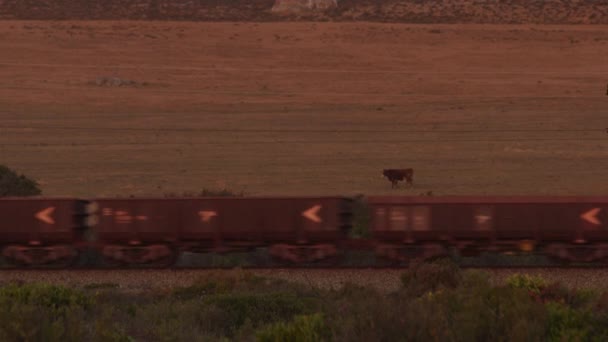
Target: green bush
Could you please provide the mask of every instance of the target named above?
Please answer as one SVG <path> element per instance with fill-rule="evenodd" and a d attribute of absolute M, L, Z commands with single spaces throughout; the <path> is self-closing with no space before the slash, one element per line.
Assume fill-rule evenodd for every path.
<path fill-rule="evenodd" d="M 35 284 L 25 284 L 21 285 L 15 284 L 11 284 L 0 287 L 0 306 L 4 308 L 9 308 L 21 304 L 30 304 L 49 308 L 55 310 L 59 310 L 65 307 L 78 306 L 84 309 L 88 309 L 94 302 L 93 298 L 87 295 L 86 293 L 61 286 L 33 283 Z"/>
<path fill-rule="evenodd" d="M 38 186 L 37 182 L 29 178 L 24 175 L 20 175 L 6 166 L 0 165 L 0 197 L 19 196 L 33 196 L 40 195 L 41 191 Z"/>
<path fill-rule="evenodd" d="M 522 288 L 527 290 L 533 293 L 540 294 L 541 290 L 547 287 L 547 285 L 545 281 L 542 277 L 538 276 L 531 276 L 527 274 L 513 274 L 507 278 L 507 284 L 512 287 L 517 288 Z"/>
<path fill-rule="evenodd" d="M 495 287 L 490 281 L 487 273 L 476 271 L 462 272 L 455 276 L 449 272 L 437 272 L 436 265 L 425 274 L 448 274 L 453 276 L 430 277 L 408 276 L 408 285 L 401 291 L 391 294 L 383 294 L 373 290 L 350 285 L 341 290 L 330 294 L 326 308 L 327 322 L 333 333 L 332 338 L 338 341 L 390 341 L 394 340 L 415 341 L 509 341 L 542 340 L 546 330 L 546 311 L 542 303 L 534 301 L 526 290 L 507 286 Z M 425 290 L 412 283 L 421 278 L 430 286 Z M 421 272 L 412 272 L 419 276 Z"/>
<path fill-rule="evenodd" d="M 311 315 L 304 315 L 296 316 L 293 321 L 287 323 L 283 322 L 279 322 L 259 330 L 256 336 L 258 341 L 263 342 L 280 342 L 284 341 L 299 342 L 307 342 L 328 341 L 331 337 L 331 332 L 325 324 L 324 319 L 322 314 L 318 313 Z"/>
<path fill-rule="evenodd" d="M 86 339 L 87 324 L 83 318 L 89 313 L 94 302 L 92 298 L 81 292 L 58 286 L 39 284 L 32 284 L 22 285 L 10 284 L 0 288 L 0 340 L 5 341 L 21 340 L 26 341 L 32 340 L 49 341 L 81 341 Z"/>
<path fill-rule="evenodd" d="M 284 293 L 272 293 L 268 294 L 235 294 L 219 295 L 212 298 L 206 303 L 218 309 L 218 313 L 222 318 L 218 323 L 226 334 L 232 335 L 249 320 L 255 326 L 271 323 L 283 320 L 288 320 L 299 314 L 305 314 L 307 310 L 307 306 L 304 300 L 292 294 Z"/>
<path fill-rule="evenodd" d="M 81 290 L 44 284 L 8 285 L 0 286 L 0 341 L 228 341 L 367 341 L 601 341 L 608 340 L 608 293 L 601 296 L 596 291 L 572 290 L 558 284 L 547 285 L 533 277 L 513 276 L 502 286 L 495 286 L 486 272 L 461 271 L 445 260 L 414 267 L 406 272 L 403 288 L 389 293 L 356 284 L 347 284 L 337 289 L 325 290 L 257 277 L 248 272 L 214 273 L 191 286 L 170 290 L 165 289 L 138 293 L 124 292 L 111 284 L 92 284 Z"/>
<path fill-rule="evenodd" d="M 564 304 L 555 302 L 549 302 L 546 305 L 549 316 L 548 333 L 548 339 L 551 341 L 586 341 L 591 340 L 592 334 L 592 316 L 590 312 L 586 310 L 578 310 L 571 308 Z"/>

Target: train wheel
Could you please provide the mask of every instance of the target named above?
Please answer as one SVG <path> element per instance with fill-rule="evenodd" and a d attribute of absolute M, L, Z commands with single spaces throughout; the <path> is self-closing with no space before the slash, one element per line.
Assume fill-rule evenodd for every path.
<path fill-rule="evenodd" d="M 305 264 L 312 263 L 317 264 L 326 261 L 336 256 L 337 252 L 336 246 L 331 244 L 307 245 L 276 244 L 269 247 L 268 252 L 274 259 L 289 262 L 293 264 Z"/>
<path fill-rule="evenodd" d="M 175 265 L 179 256 L 179 253 L 172 249 L 169 255 L 166 255 L 160 258 L 142 265 L 144 266 L 154 268 L 167 268 L 171 267 Z"/>
<path fill-rule="evenodd" d="M 37 247 L 18 245 L 13 245 L 5 247 L 2 251 L 2 254 L 7 264 L 12 267 L 23 268 L 52 268 L 56 269 L 72 267 L 78 260 L 79 255 L 78 251 L 70 246 L 59 245 L 57 246 L 45 246 Z"/>
<path fill-rule="evenodd" d="M 443 245 L 437 244 L 407 245 L 387 245 L 383 244 L 376 247 L 376 254 L 380 257 L 386 258 L 400 263 L 403 262 L 409 262 L 414 259 L 425 260 L 430 260 L 448 255 L 448 250 Z"/>
<path fill-rule="evenodd" d="M 608 261 L 608 244 L 584 245 L 558 244 L 553 244 L 545 247 L 545 252 L 552 257 L 570 262 L 582 262 L 580 263 L 603 261 Z"/>
<path fill-rule="evenodd" d="M 102 251 L 104 258 L 104 264 L 108 267 L 142 267 L 163 268 L 175 265 L 178 255 L 176 250 L 167 245 L 155 244 L 157 245 L 137 246 L 109 245 L 104 247 Z"/>

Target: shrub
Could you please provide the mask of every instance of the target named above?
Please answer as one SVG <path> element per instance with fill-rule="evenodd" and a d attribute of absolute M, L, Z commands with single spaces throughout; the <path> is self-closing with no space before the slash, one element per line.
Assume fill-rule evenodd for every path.
<path fill-rule="evenodd" d="M 451 289 L 446 289 L 422 296 L 411 303 L 408 312 L 410 326 L 406 328 L 406 340 L 417 340 L 421 341 L 434 340 L 479 341 L 506 341 L 541 340 L 545 331 L 546 314 L 543 305 L 532 300 L 525 290 L 508 287 L 495 287 L 482 283 L 477 286 L 467 287 L 462 286 Z"/>
<path fill-rule="evenodd" d="M 30 179 L 24 175 L 19 175 L 14 171 L 5 166 L 0 165 L 0 197 L 19 196 L 33 196 L 40 195 L 41 191 L 38 186 L 38 185 L 34 180 Z"/>
<path fill-rule="evenodd" d="M 304 314 L 307 310 L 307 305 L 302 299 L 292 294 L 281 293 L 259 294 L 239 294 L 219 295 L 209 300 L 208 303 L 220 310 L 222 318 L 218 324 L 222 325 L 225 333 L 232 335 L 249 319 L 254 326 L 276 322 L 282 320 L 288 320 L 298 314 Z"/>
<path fill-rule="evenodd" d="M 116 283 L 107 282 L 103 283 L 92 283 L 84 285 L 83 288 L 87 290 L 91 290 L 110 289 L 115 289 L 119 287 L 120 286 Z"/>
<path fill-rule="evenodd" d="M 578 310 L 571 308 L 564 304 L 555 302 L 549 302 L 546 305 L 549 316 L 548 333 L 548 339 L 551 341 L 576 341 L 591 340 L 592 334 L 592 316 L 588 310 Z"/>
<path fill-rule="evenodd" d="M 187 300 L 197 298 L 203 298 L 203 297 L 215 294 L 220 294 L 228 292 L 234 287 L 234 283 L 226 279 L 215 279 L 196 283 L 189 286 L 175 288 L 173 291 L 173 296 L 179 299 L 183 300 Z"/>
<path fill-rule="evenodd" d="M 604 290 L 599 296 L 595 305 L 595 308 L 599 311 L 603 312 L 608 313 L 608 291 Z"/>
<path fill-rule="evenodd" d="M 103 307 L 94 322 L 92 331 L 96 338 L 91 340 L 95 341 L 130 342 L 136 341 L 125 330 L 123 326 L 124 320 L 121 320 L 117 312 L 110 306 L 108 307 Z"/>
<path fill-rule="evenodd" d="M 381 294 L 376 290 L 360 286 L 356 284 L 346 284 L 342 289 L 331 291 L 324 302 L 325 306 L 323 310 L 326 314 L 326 321 L 332 332 L 332 338 L 339 341 L 384 341 L 393 339 L 397 336 L 402 336 L 407 329 L 404 325 L 410 322 L 406 313 L 409 306 L 410 300 L 405 300 L 401 297 L 389 297 Z"/>
<path fill-rule="evenodd" d="M 304 315 L 296 316 L 294 320 L 289 323 L 279 322 L 262 329 L 256 334 L 257 340 L 261 342 L 279 342 L 284 341 L 303 342 L 330 341 L 330 331 L 326 325 L 322 314 L 318 313 L 311 315 Z"/>
<path fill-rule="evenodd" d="M 542 277 L 536 276 L 531 276 L 527 274 L 513 274 L 507 278 L 507 284 L 512 287 L 517 288 L 522 288 L 538 295 L 547 285 L 545 281 Z"/>
<path fill-rule="evenodd" d="M 17 285 L 11 284 L 0 288 L 0 340 L 6 341 L 13 340 L 74 341 L 86 340 L 87 323 L 83 318 L 92 307 L 93 299 L 81 292 L 58 286 L 38 284 Z"/>
<path fill-rule="evenodd" d="M 491 286 L 490 278 L 490 274 L 484 271 L 476 270 L 467 270 L 462 273 L 461 280 L 459 285 L 466 288 L 487 287 Z"/>
<path fill-rule="evenodd" d="M 22 285 L 12 284 L 0 287 L 0 306 L 9 308 L 21 304 L 30 304 L 45 307 L 54 310 L 59 310 L 65 307 L 78 306 L 87 309 L 93 304 L 94 300 L 83 292 L 60 286 L 41 284 L 26 284 Z"/>
<path fill-rule="evenodd" d="M 411 265 L 409 269 L 401 276 L 401 280 L 404 287 L 416 295 L 420 295 L 428 291 L 435 291 L 441 288 L 454 288 L 459 285 L 462 275 L 458 266 L 448 259 L 444 259 L 426 263 L 419 263 Z"/>

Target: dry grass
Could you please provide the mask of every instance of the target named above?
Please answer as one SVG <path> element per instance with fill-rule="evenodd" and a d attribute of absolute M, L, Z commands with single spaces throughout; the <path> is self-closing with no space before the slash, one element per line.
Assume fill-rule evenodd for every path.
<path fill-rule="evenodd" d="M 608 76 L 608 28 L 601 26 L 510 26 L 301 23 L 43 22 L 5 21 L 0 24 L 0 162 L 39 180 L 45 195 L 80 196 L 155 195 L 209 188 L 225 188 L 257 195 L 354 194 L 416 194 L 432 190 L 434 194 L 606 194 L 608 179 L 608 153 L 606 80 Z M 391 190 L 388 182 L 380 178 L 380 170 L 391 167 L 413 167 L 416 171 L 414 189 Z M 111 75 L 146 84 L 139 87 L 97 87 L 94 80 Z"/>

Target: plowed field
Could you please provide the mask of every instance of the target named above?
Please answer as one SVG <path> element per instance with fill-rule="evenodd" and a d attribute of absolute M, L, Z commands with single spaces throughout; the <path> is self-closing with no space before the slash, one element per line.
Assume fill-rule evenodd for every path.
<path fill-rule="evenodd" d="M 417 194 L 429 191 L 437 194 L 605 194 L 608 189 L 608 101 L 608 30 L 607 26 L 425 25 L 366 23 L 235 23 L 2 21 L 0 31 L 0 162 L 39 180 L 46 195 L 92 196 L 151 195 L 223 187 L 252 194 Z M 382 168 L 414 167 L 415 187 L 391 190 L 390 183 L 380 177 Z"/>

